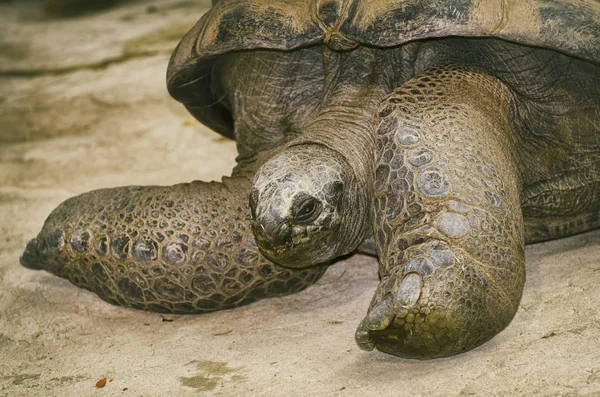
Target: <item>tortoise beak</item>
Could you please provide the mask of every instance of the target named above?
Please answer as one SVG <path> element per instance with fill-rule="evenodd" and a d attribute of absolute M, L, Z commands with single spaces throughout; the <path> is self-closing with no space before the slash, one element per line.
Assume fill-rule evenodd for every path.
<path fill-rule="evenodd" d="M 253 222 L 253 231 L 259 244 L 262 248 L 270 251 L 286 245 L 290 243 L 293 229 L 288 219 L 280 223 L 274 221 L 258 220 Z"/>

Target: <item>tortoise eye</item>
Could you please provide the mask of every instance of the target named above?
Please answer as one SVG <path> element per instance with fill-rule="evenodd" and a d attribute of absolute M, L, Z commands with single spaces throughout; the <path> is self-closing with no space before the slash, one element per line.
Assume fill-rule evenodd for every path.
<path fill-rule="evenodd" d="M 312 221 L 317 218 L 320 213 L 321 205 L 320 201 L 313 197 L 309 196 L 297 199 L 294 205 L 293 218 L 299 223 L 307 223 Z"/>

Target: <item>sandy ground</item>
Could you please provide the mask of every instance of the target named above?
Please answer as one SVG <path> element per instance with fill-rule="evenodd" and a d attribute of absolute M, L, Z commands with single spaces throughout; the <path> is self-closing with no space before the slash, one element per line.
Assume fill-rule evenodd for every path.
<path fill-rule="evenodd" d="M 255 396 L 359 396 L 382 395 L 405 396 L 600 396 L 600 231 L 527 248 L 528 279 L 520 309 L 512 324 L 492 341 L 471 352 L 442 360 L 414 361 L 360 351 L 353 342 L 354 329 L 363 316 L 377 282 L 376 259 L 357 255 L 330 268 L 321 281 L 301 293 L 283 298 L 265 300 L 246 307 L 199 316 L 165 316 L 111 306 L 90 293 L 48 273 L 24 269 L 17 260 L 27 240 L 36 235 L 48 213 L 65 198 L 96 188 L 132 184 L 169 184 L 196 179 L 212 180 L 230 172 L 236 152 L 235 145 L 196 123 L 167 95 L 164 78 L 168 56 L 180 37 L 205 10 L 206 2 L 160 0 L 127 2 L 117 8 L 72 19 L 48 20 L 39 10 L 39 4 L 26 1 L 0 4 L 0 283 L 0 396 Z M 105 388 L 94 387 L 100 378 L 108 378 Z"/>

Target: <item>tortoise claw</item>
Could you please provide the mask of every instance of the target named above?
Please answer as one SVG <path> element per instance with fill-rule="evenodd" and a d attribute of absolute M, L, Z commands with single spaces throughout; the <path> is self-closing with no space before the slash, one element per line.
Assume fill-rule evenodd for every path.
<path fill-rule="evenodd" d="M 358 327 L 355 333 L 355 340 L 360 349 L 367 351 L 371 351 L 375 349 L 375 344 L 371 338 L 369 333 L 369 329 L 365 325 L 365 321 L 363 320 Z"/>
<path fill-rule="evenodd" d="M 391 322 L 393 320 L 394 314 L 393 310 L 392 297 L 388 295 L 384 299 L 384 300 L 376 303 L 368 313 L 365 318 L 364 325 L 367 329 L 372 331 L 385 329 Z"/>

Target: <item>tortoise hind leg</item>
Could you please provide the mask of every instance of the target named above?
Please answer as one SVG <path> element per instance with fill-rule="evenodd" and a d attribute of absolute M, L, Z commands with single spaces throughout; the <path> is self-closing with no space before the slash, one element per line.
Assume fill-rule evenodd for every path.
<path fill-rule="evenodd" d="M 511 93 L 503 84 L 481 72 L 455 67 L 447 67 L 428 71 L 412 79 L 381 103 L 378 123 L 378 166 L 376 171 L 374 228 L 380 260 L 380 282 L 367 314 L 357 330 L 356 337 L 359 346 L 409 358 L 434 358 L 460 353 L 484 343 L 508 325 L 517 310 L 525 280 L 523 224 L 519 197 L 520 183 L 514 156 L 515 135 L 510 114 Z"/>
<path fill-rule="evenodd" d="M 250 183 L 247 178 L 224 178 L 224 183 L 195 182 L 167 187 L 125 187 L 93 191 L 67 200 L 57 207 L 47 219 L 39 235 L 28 244 L 20 261 L 27 267 L 45 269 L 95 293 L 108 302 L 128 307 L 153 311 L 176 313 L 199 313 L 235 307 L 263 298 L 296 292 L 316 282 L 326 270 L 325 265 L 302 269 L 287 269 L 268 261 L 259 253 L 247 217 L 247 200 Z"/>

